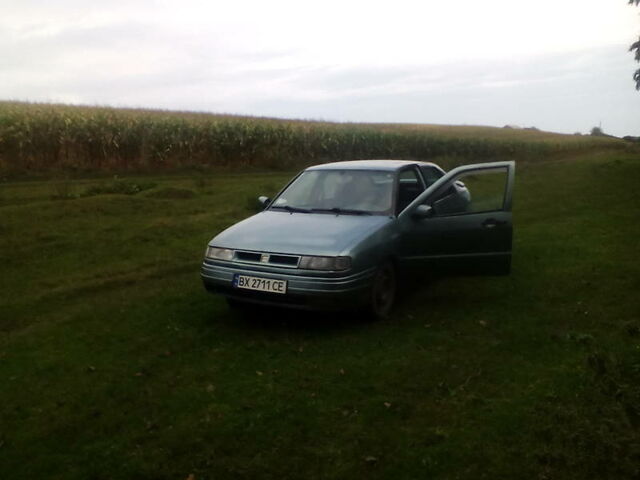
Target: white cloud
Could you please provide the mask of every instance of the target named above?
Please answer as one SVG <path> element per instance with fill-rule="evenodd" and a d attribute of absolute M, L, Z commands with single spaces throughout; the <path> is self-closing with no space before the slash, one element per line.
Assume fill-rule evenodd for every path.
<path fill-rule="evenodd" d="M 565 0 L 457 2 L 396 0 L 392 2 L 331 0 L 321 2 L 279 1 L 111 1 L 93 5 L 79 0 L 51 2 L 24 0 L 3 6 L 0 21 L 0 96 L 7 98 L 223 111 L 284 116 L 291 115 L 349 120 L 544 124 L 544 109 L 511 109 L 512 104 L 528 105 L 532 95 L 544 102 L 552 98 L 556 109 L 567 105 L 566 115 L 547 114 L 550 125 L 559 130 L 570 131 L 586 116 L 597 117 L 608 101 L 616 105 L 619 128 L 640 130 L 637 118 L 638 100 L 630 77 L 636 66 L 626 48 L 640 32 L 639 10 L 628 6 L 624 0 Z M 574 86 L 592 92 L 576 103 Z M 473 114 L 461 107 L 473 103 Z M 560 117 L 567 125 L 557 125 Z"/>

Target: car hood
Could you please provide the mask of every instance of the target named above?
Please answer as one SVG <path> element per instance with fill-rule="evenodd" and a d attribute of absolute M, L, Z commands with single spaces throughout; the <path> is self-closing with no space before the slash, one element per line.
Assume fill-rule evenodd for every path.
<path fill-rule="evenodd" d="M 387 216 L 341 215 L 318 213 L 292 213 L 268 210 L 248 218 L 223 231 L 211 241 L 210 245 L 226 248 L 282 253 L 316 255 L 338 255 L 371 232 L 390 222 L 391 218 Z"/>

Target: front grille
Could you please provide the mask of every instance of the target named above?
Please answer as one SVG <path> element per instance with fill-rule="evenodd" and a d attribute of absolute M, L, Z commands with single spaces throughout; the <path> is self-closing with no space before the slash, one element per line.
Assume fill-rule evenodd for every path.
<path fill-rule="evenodd" d="M 244 251 L 235 250 L 235 260 L 243 262 L 254 263 L 265 265 L 269 265 L 292 268 L 297 268 L 300 256 L 294 255 L 272 254 L 260 252 Z"/>
<path fill-rule="evenodd" d="M 245 261 L 260 262 L 261 254 L 259 253 L 254 252 L 236 251 L 235 256 L 237 260 Z"/>
<path fill-rule="evenodd" d="M 285 265 L 294 267 L 297 266 L 300 257 L 296 256 L 282 255 L 270 255 L 269 259 L 269 263 Z"/>

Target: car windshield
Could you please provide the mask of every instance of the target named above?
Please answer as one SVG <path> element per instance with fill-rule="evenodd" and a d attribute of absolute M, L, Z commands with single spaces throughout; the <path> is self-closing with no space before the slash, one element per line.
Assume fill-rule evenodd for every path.
<path fill-rule="evenodd" d="M 370 170 L 311 170 L 301 173 L 273 202 L 271 208 L 290 211 L 330 213 L 343 214 L 388 214 L 392 208 L 394 177 L 394 172 Z"/>

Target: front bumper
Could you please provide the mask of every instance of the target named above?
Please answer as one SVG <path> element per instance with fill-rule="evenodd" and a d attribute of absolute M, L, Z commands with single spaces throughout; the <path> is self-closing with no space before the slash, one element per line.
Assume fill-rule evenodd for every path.
<path fill-rule="evenodd" d="M 208 291 L 221 294 L 232 299 L 254 303 L 314 310 L 339 310 L 361 307 L 367 300 L 369 290 L 376 268 L 341 276 L 331 272 L 313 272 L 290 269 L 220 262 L 204 259 L 201 270 L 201 276 L 205 287 Z M 283 294 L 255 291 L 235 288 L 232 286 L 234 274 L 239 274 L 283 280 L 287 280 L 287 293 Z"/>

